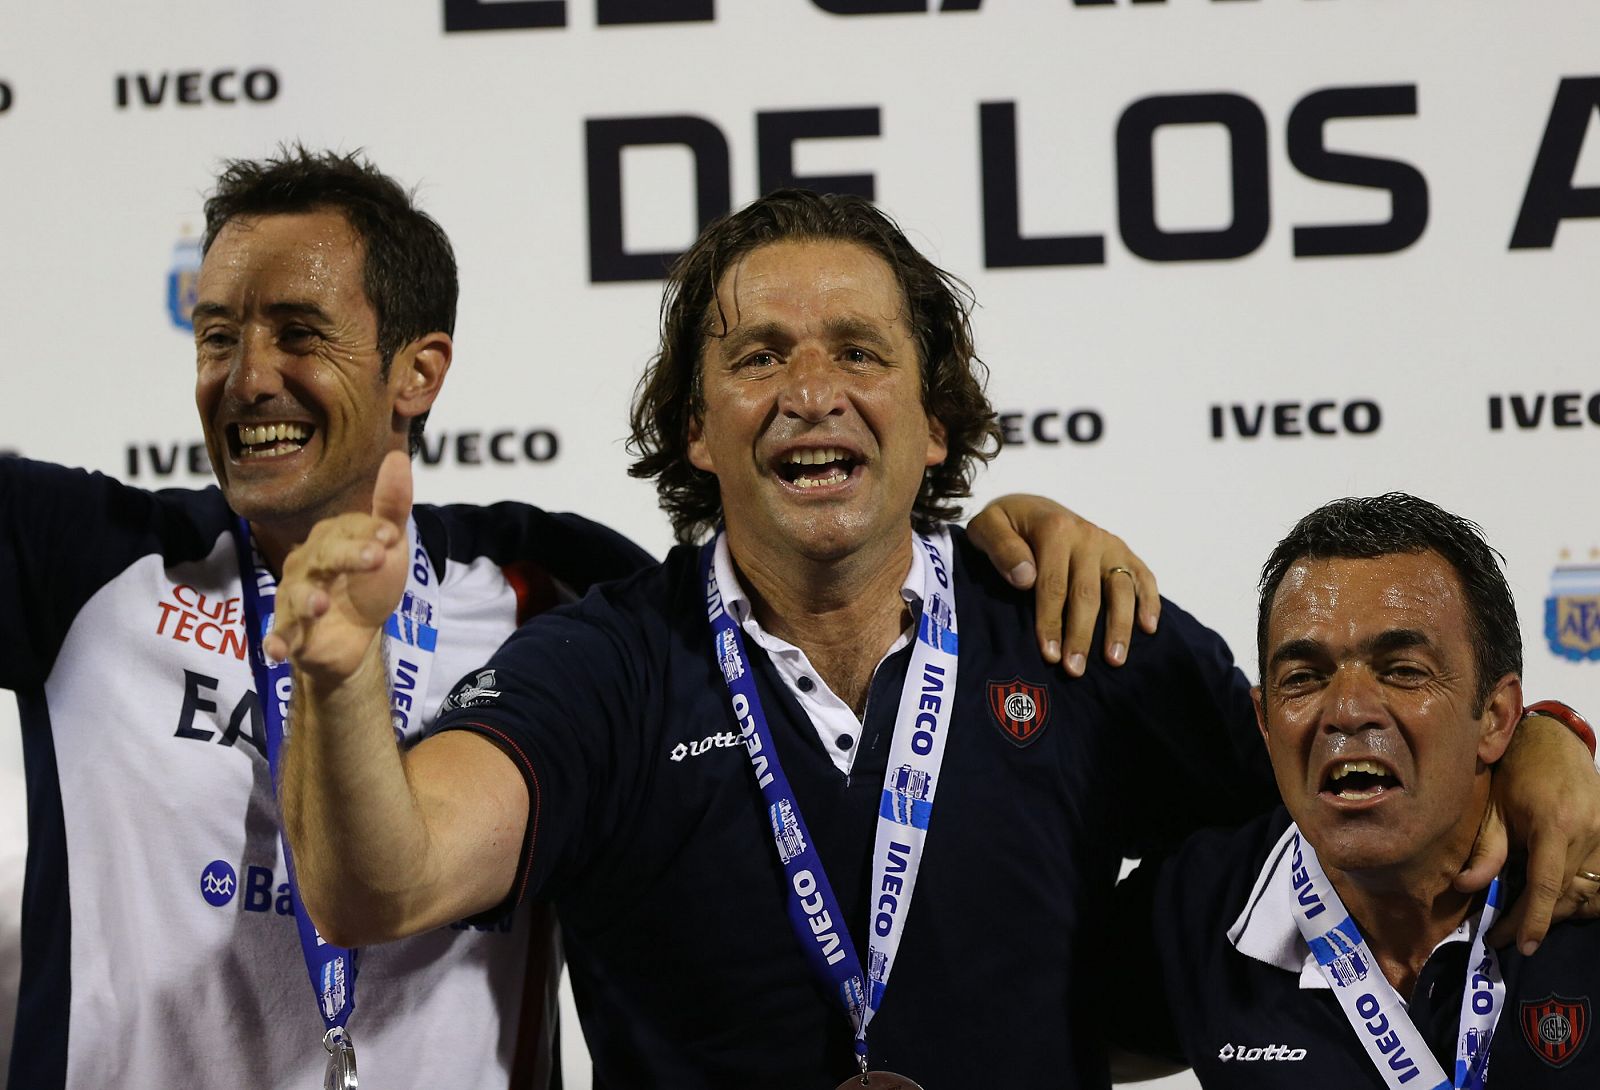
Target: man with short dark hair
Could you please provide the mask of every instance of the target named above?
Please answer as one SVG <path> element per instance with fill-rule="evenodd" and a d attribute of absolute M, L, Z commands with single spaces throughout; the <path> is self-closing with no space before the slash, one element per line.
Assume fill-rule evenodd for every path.
<path fill-rule="evenodd" d="M 449 239 L 400 186 L 360 158 L 292 149 L 271 160 L 229 163 L 206 207 L 205 253 L 194 310 L 197 402 L 220 490 L 144 492 L 95 475 L 19 459 L 0 459 L 0 684 L 19 694 L 29 787 L 30 849 L 24 911 L 24 967 L 10 1085 L 38 1090 L 136 1085 L 193 1086 L 215 1075 L 249 1086 L 313 1086 L 354 1029 L 366 1085 L 475 1087 L 544 1086 L 553 1020 L 541 1021 L 547 964 L 549 933 L 521 911 L 487 924 L 446 921 L 409 941 L 356 957 L 323 942 L 298 910 L 280 837 L 272 765 L 291 680 L 253 655 L 284 559 L 318 519 L 368 509 L 384 455 L 413 450 L 452 360 L 457 281 Z M 619 536 L 580 518 L 505 503 L 489 507 L 419 506 L 396 524 L 407 584 L 385 616 L 384 734 L 388 747 L 415 742 L 455 678 L 486 660 L 519 620 L 596 582 L 645 568 L 650 558 Z M 1055 535 L 1057 554 L 1087 542 L 1099 562 L 1145 571 L 1116 539 L 1084 525 Z"/>
<path fill-rule="evenodd" d="M 336 941 L 382 941 L 539 895 L 557 903 L 598 1085 L 709 1087 L 1105 1085 L 1098 974 L 1118 863 L 1204 823 L 1238 821 L 1272 798 L 1248 712 L 1248 688 L 1220 640 L 1173 606 L 1127 667 L 1068 682 L 1037 667 L 1030 607 L 943 525 L 994 434 L 960 295 L 880 211 L 861 199 L 782 190 L 712 224 L 674 269 L 663 308 L 663 341 L 634 405 L 635 472 L 655 478 L 682 542 L 660 570 L 602 589 L 575 608 L 538 617 L 459 687 L 428 740 L 401 755 L 385 740 L 379 623 L 399 594 L 404 565 L 397 530 L 410 498 L 404 461 L 386 463 L 371 514 L 324 522 L 288 565 L 270 652 L 294 659 L 297 706 L 283 802 L 311 914 Z"/>
<path fill-rule="evenodd" d="M 1306 516 L 1277 547 L 1262 571 L 1258 636 L 1262 680 L 1254 701 L 1285 806 L 1232 833 L 1198 836 L 1170 861 L 1143 866 L 1120 887 L 1117 949 L 1128 952 L 1110 1005 L 1124 1011 L 1137 1001 L 1142 1017 L 1113 1020 L 1113 1034 L 1124 1046 L 1189 1062 L 1205 1087 L 1483 1087 L 1591 1086 L 1600 1080 L 1600 1051 L 1588 1043 L 1600 968 L 1600 923 L 1557 926 L 1538 955 L 1496 948 L 1489 930 L 1510 897 L 1498 881 L 1482 896 L 1456 882 L 1491 808 L 1490 778 L 1523 712 L 1520 634 L 1511 592 L 1478 527 L 1412 495 L 1396 494 L 1331 502 Z M 1583 864 L 1567 896 L 1567 910 L 1597 897 L 1600 879 Z M 1567 708 L 1546 703 L 1535 708 L 1588 730 Z"/>
<path fill-rule="evenodd" d="M 383 455 L 412 447 L 451 362 L 457 275 L 448 238 L 396 183 L 358 158 L 294 150 L 267 161 L 229 163 L 210 199 L 195 314 L 197 404 L 220 490 L 143 492 L 98 475 L 15 458 L 0 464 L 0 684 L 18 692 L 29 790 L 30 844 L 23 918 L 24 965 L 9 1085 L 33 1089 L 198 1084 L 220 1073 L 228 1082 L 269 1087 L 317 1085 L 327 1061 L 322 1014 L 342 1024 L 358 992 L 350 960 L 327 957 L 323 1012 L 306 974 L 268 760 L 289 680 L 252 671 L 247 617 L 291 550 L 320 517 L 367 507 Z M 521 618 L 597 581 L 644 568 L 650 558 L 621 537 L 585 520 L 515 504 L 488 508 L 419 506 L 404 528 L 412 585 L 392 620 L 396 688 L 388 737 L 413 742 L 457 676 L 487 656 Z M 531 1033 L 518 1054 L 523 1012 L 538 1020 L 540 973 L 528 974 L 530 938 L 549 943 L 523 912 L 495 927 L 442 928 L 362 958 L 356 1032 L 370 1048 L 362 1073 L 372 1085 L 507 1086 L 511 1073 L 542 1086 L 550 1044 Z"/>

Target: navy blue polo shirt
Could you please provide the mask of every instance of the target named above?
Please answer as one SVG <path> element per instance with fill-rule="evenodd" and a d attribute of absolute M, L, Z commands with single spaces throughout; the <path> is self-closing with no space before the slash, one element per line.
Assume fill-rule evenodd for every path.
<path fill-rule="evenodd" d="M 1237 830 L 1199 834 L 1169 860 L 1143 865 L 1119 886 L 1116 945 L 1128 955 L 1114 981 L 1112 1038 L 1123 1047 L 1189 1064 L 1207 1090 L 1239 1087 L 1293 1090 L 1380 1088 L 1384 1085 L 1329 988 L 1315 986 L 1315 970 L 1302 969 L 1305 947 L 1269 940 L 1268 933 L 1296 927 L 1271 907 L 1270 882 L 1260 880 L 1273 864 L 1290 817 L 1281 807 Z M 1491 1048 L 1487 1085 L 1492 1090 L 1600 1086 L 1600 1045 L 1593 1043 L 1595 1000 L 1600 998 L 1600 922 L 1586 921 L 1556 926 L 1533 958 L 1523 958 L 1512 945 L 1499 951 L 1508 994 Z M 1470 946 L 1465 937 L 1443 942 L 1426 962 L 1408 1006 L 1410 1015 L 1448 1076 L 1454 1070 L 1457 1028 Z"/>
<path fill-rule="evenodd" d="M 574 988 L 599 1087 L 834 1087 L 855 1070 L 849 1021 L 810 973 L 785 915 L 785 886 L 765 812 L 715 659 L 693 548 L 678 547 L 659 570 L 604 587 L 519 629 L 486 668 L 465 680 L 437 729 L 471 729 L 495 740 L 521 769 L 531 794 L 525 853 L 512 896 L 552 897 L 560 911 Z M 997 1085 L 1002 1080 L 1043 1087 L 1105 1087 L 1109 1080 L 1100 1023 L 1098 966 L 1121 857 L 1167 845 L 1202 823 L 1237 822 L 1274 798 L 1243 679 L 1221 638 L 1169 603 L 1155 637 L 1136 635 L 1127 666 L 1113 670 L 1095 660 L 1084 678 L 1072 681 L 1038 657 L 1030 597 L 1006 587 L 987 560 L 957 535 L 956 585 L 962 648 L 953 717 L 935 814 L 900 953 L 869 1037 L 873 1065 L 913 1077 L 930 1090 Z M 843 775 L 764 653 L 751 654 L 774 741 L 859 950 L 865 957 L 874 824 L 909 647 L 885 660 L 874 676 L 853 771 Z M 1004 727 L 1004 702 L 990 696 L 1019 681 L 1037 686 L 1040 727 L 1023 741 Z"/>

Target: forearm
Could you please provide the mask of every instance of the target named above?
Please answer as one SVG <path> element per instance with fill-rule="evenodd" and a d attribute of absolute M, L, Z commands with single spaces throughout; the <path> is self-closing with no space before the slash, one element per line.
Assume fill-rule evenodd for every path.
<path fill-rule="evenodd" d="M 387 677 L 380 634 L 376 636 L 356 671 L 347 680 L 321 680 L 296 668 L 290 737 L 286 740 L 282 768 L 282 802 L 285 830 L 293 851 L 302 902 L 325 938 L 343 945 L 380 941 L 416 930 L 428 898 L 428 827 L 408 779 L 390 723 Z"/>

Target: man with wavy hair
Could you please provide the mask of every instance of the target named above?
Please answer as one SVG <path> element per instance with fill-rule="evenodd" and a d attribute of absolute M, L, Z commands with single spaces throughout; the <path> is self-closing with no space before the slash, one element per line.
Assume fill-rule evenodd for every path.
<path fill-rule="evenodd" d="M 271 650 L 294 661 L 297 709 L 283 803 L 310 913 L 334 942 L 379 942 L 541 895 L 557 903 L 598 1086 L 1104 1086 L 1107 1060 L 1096 1036 L 1096 975 L 1118 864 L 1204 823 L 1238 822 L 1273 799 L 1243 680 L 1220 639 L 1173 606 L 1120 671 L 1094 662 L 1077 682 L 1042 667 L 1033 643 L 1034 611 L 947 522 L 997 438 L 959 286 L 915 250 L 891 221 L 864 199 L 777 192 L 711 225 L 673 270 L 662 308 L 662 343 L 634 403 L 635 475 L 654 478 L 681 542 L 659 570 L 601 589 L 574 608 L 536 618 L 456 690 L 431 737 L 402 756 L 386 739 L 379 626 L 400 592 L 405 568 L 396 523 L 409 502 L 403 460 L 386 464 L 372 513 L 322 524 L 287 568 Z"/>

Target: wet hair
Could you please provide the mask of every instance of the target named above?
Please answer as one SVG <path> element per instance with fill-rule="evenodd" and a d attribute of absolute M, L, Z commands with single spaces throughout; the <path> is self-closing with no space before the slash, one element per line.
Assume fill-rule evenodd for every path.
<path fill-rule="evenodd" d="M 414 339 L 438 330 L 453 335 L 458 295 L 457 265 L 449 239 L 436 221 L 415 206 L 413 195 L 356 152 L 311 151 L 299 145 L 280 147 L 276 156 L 257 160 L 228 160 L 204 206 L 206 223 L 201 252 L 208 252 L 222 228 L 235 219 L 331 210 L 339 211 L 363 244 L 363 289 L 376 315 L 377 343 L 385 377 L 396 353 Z M 419 451 L 427 413 L 411 420 L 409 439 L 412 456 Z"/>
<path fill-rule="evenodd" d="M 1417 497 L 1397 491 L 1374 497 L 1339 499 L 1326 504 L 1302 518 L 1274 550 L 1261 571 L 1258 622 L 1258 652 L 1262 681 L 1266 686 L 1267 628 L 1274 597 L 1288 569 L 1297 561 L 1342 558 L 1374 558 L 1395 554 L 1439 553 L 1456 572 L 1464 592 L 1476 677 L 1475 711 L 1478 715 L 1496 683 L 1508 673 L 1522 673 L 1522 645 L 1514 601 L 1502 570 L 1504 557 L 1487 544 L 1480 526 Z"/>
<path fill-rule="evenodd" d="M 961 508 L 951 500 L 969 496 L 978 465 L 992 458 L 999 448 L 999 428 L 984 391 L 988 370 L 975 353 L 969 319 L 973 298 L 967 286 L 929 261 L 915 249 L 892 219 L 861 197 L 783 188 L 713 222 L 670 268 L 661 306 L 659 348 L 636 387 L 631 413 L 630 476 L 655 480 L 661 507 L 669 514 L 678 541 L 691 543 L 704 537 L 722 518 L 717 477 L 691 465 L 688 454 L 690 424 L 703 413 L 701 359 L 708 337 L 729 327 L 716 290 L 724 274 L 755 249 L 781 241 L 842 241 L 861 245 L 883 259 L 893 273 L 904 297 L 909 325 L 918 347 L 924 410 L 945 426 L 948 457 L 926 471 L 912 514 L 919 530 L 960 516 Z"/>

